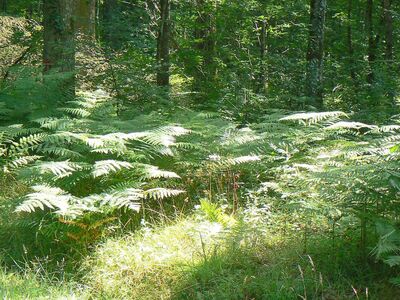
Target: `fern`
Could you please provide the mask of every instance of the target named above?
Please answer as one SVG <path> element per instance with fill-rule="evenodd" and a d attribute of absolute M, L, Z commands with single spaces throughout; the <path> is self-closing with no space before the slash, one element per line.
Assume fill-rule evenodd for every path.
<path fill-rule="evenodd" d="M 32 189 L 34 192 L 26 196 L 26 200 L 20 205 L 16 208 L 16 212 L 25 212 L 30 213 L 35 211 L 38 209 L 44 210 L 47 208 L 52 209 L 56 209 L 56 213 L 61 215 L 69 213 L 68 212 L 70 204 L 75 198 L 71 195 L 64 191 L 58 188 L 42 185 L 38 186 L 33 186 Z"/>
<path fill-rule="evenodd" d="M 143 192 L 144 198 L 147 199 L 152 199 L 161 200 L 170 197 L 175 197 L 185 192 L 182 190 L 169 189 L 161 188 L 153 188 L 155 189 L 150 189 Z"/>
<path fill-rule="evenodd" d="M 133 168 L 132 164 L 128 162 L 112 160 L 107 160 L 103 161 L 96 161 L 94 167 L 92 174 L 94 178 L 102 176 L 107 175 L 113 172 L 117 172 L 124 168 L 129 169 Z"/>
<path fill-rule="evenodd" d="M 295 114 L 285 117 L 281 118 L 280 121 L 293 121 L 309 125 L 318 123 L 322 121 L 336 119 L 342 117 L 348 117 L 348 115 L 343 112 L 339 111 L 334 111 L 330 112 L 324 112 L 316 113 L 312 112 L 306 113 L 299 113 Z"/>
<path fill-rule="evenodd" d="M 24 130 L 23 126 L 16 126 L 4 133 L 4 156 L 12 152 L 17 156 L 5 165 L 5 169 L 15 171 L 20 168 L 19 175 L 28 184 L 34 183 L 33 190 L 16 209 L 17 212 L 31 212 L 47 209 L 52 213 L 61 216 L 73 218 L 83 218 L 90 213 L 107 214 L 115 210 L 124 209 L 139 211 L 142 199 L 164 199 L 182 194 L 183 190 L 166 188 L 168 179 L 181 179 L 175 172 L 163 170 L 149 163 L 155 157 L 175 155 L 180 145 L 175 146 L 178 138 L 188 135 L 193 131 L 177 125 L 170 125 L 138 132 L 131 129 L 129 122 L 116 121 L 110 97 L 99 91 L 99 93 L 80 93 L 78 99 L 67 104 L 68 106 L 61 109 L 65 116 L 40 118 L 33 122 L 40 127 L 36 130 Z"/>
<path fill-rule="evenodd" d="M 42 162 L 33 167 L 33 168 L 37 169 L 39 174 L 42 174 L 51 173 L 58 179 L 70 176 L 75 172 L 81 169 L 82 168 L 79 164 L 68 161 L 63 161 L 61 162 Z"/>

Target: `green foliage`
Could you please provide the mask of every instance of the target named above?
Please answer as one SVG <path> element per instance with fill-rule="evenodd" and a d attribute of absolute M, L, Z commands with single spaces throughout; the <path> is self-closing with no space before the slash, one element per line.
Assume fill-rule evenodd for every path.
<path fill-rule="evenodd" d="M 380 237 L 377 246 L 373 250 L 373 254 L 379 259 L 391 267 L 398 267 L 400 264 L 400 258 L 399 254 L 400 248 L 400 237 L 399 230 L 396 226 L 386 222 L 382 221 L 377 222 L 377 231 Z M 397 276 L 391 279 L 392 283 L 398 286 L 400 283 L 400 277 Z"/>
<path fill-rule="evenodd" d="M 11 273 L 6 273 L 2 270 L 0 273 L 0 286 L 1 284 L 0 297 L 3 299 L 48 299 L 76 299 L 77 296 L 83 299 L 84 296 L 74 292 L 73 293 L 71 288 L 49 282 L 46 283 L 38 281 L 33 274 L 28 273 L 23 276 Z"/>
<path fill-rule="evenodd" d="M 145 164 L 148 153 L 162 155 L 172 155 L 170 148 L 175 142 L 175 136 L 189 133 L 185 129 L 175 126 L 144 132 L 133 132 L 127 133 L 119 132 L 107 133 L 110 129 L 114 130 L 112 100 L 102 93 L 93 94 L 85 93 L 79 100 L 69 103 L 70 107 L 60 108 L 66 115 L 60 118 L 50 118 L 35 120 L 40 126 L 42 133 L 20 138 L 18 148 L 31 147 L 33 152 L 41 155 L 52 160 L 41 159 L 18 173 L 31 183 L 42 184 L 33 187 L 33 193 L 29 194 L 24 202 L 17 208 L 16 212 L 32 212 L 38 209 L 44 210 L 50 208 L 58 216 L 74 218 L 85 213 L 94 212 L 109 212 L 112 208 L 120 209 L 125 208 L 138 211 L 142 199 L 163 199 L 168 196 L 177 195 L 183 192 L 178 190 L 156 189 L 143 190 L 139 187 L 152 184 L 141 180 L 150 181 L 154 178 L 180 178 L 176 173 L 159 170 L 157 167 Z M 122 156 L 129 161 L 116 160 Z M 85 183 L 85 191 L 78 188 Z M 18 165 L 21 159 L 17 162 L 13 161 L 13 165 Z M 28 158 L 23 157 L 22 161 L 27 162 Z M 101 189 L 97 186 L 99 181 L 102 185 Z M 108 120 L 105 124 L 99 120 Z M 91 132 L 90 128 L 100 133 Z"/>
<path fill-rule="evenodd" d="M 282 240 L 271 231 L 257 234 L 240 221 L 229 227 L 225 227 L 221 224 L 204 220 L 201 214 L 194 217 L 178 221 L 166 226 L 145 227 L 134 235 L 109 240 L 98 246 L 92 258 L 85 264 L 86 282 L 92 289 L 94 297 L 126 299 L 124 298 L 147 299 L 163 298 L 168 299 L 189 299 L 196 297 L 207 299 L 241 299 L 245 298 L 266 299 L 288 299 L 300 297 L 310 297 L 314 299 L 329 297 L 341 299 L 357 294 L 361 297 L 369 294 L 370 299 L 377 299 L 391 295 L 389 291 L 381 291 L 370 285 L 366 293 L 362 288 L 366 282 L 355 282 L 350 271 L 341 273 L 339 277 L 331 278 L 330 273 L 332 265 L 323 258 L 316 262 L 310 255 L 300 255 L 301 245 L 295 239 Z M 313 250 L 323 251 L 330 245 L 329 241 L 320 239 Z M 215 213 L 218 208 L 203 201 L 202 208 Z M 352 254 L 344 251 L 342 264 L 346 267 Z"/>
<path fill-rule="evenodd" d="M 322 81 L 325 112 L 316 112 L 304 95 L 308 57 L 310 1 L 213 1 L 171 1 L 171 19 L 162 23 L 158 1 L 130 0 L 99 1 L 95 11 L 96 39 L 91 40 L 80 34 L 75 38 L 73 71 L 54 70 L 43 73 L 43 46 L 50 38 L 43 34 L 41 1 L 5 1 L 0 9 L 0 237 L 0 250 L 7 265 L 47 263 L 42 269 L 60 268 L 57 277 L 76 272 L 77 267 L 88 256 L 86 281 L 93 289 L 93 297 L 198 299 L 334 299 L 355 297 L 398 299 L 397 290 L 385 282 L 390 278 L 398 286 L 399 244 L 398 226 L 400 179 L 398 163 L 400 145 L 398 103 L 397 48 L 390 45 L 390 33 L 395 43 L 399 32 L 398 3 L 383 1 L 373 6 L 370 27 L 361 1 L 331 1 L 326 17 Z M 160 63 L 158 37 L 166 23 L 172 33 L 169 41 L 170 87 L 158 87 L 155 83 Z M 6 286 L 4 297 L 20 297 L 20 276 L 0 273 L 0 284 Z M 30 288 L 29 297 L 41 297 L 48 285 L 28 276 L 21 284 Z"/>

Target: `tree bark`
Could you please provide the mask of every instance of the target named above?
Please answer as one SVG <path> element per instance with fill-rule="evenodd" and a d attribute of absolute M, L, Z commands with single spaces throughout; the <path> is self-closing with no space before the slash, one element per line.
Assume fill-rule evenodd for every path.
<path fill-rule="evenodd" d="M 114 49 L 118 49 L 120 46 L 120 42 L 118 38 L 118 34 L 117 32 L 118 28 L 115 25 L 116 22 L 118 22 L 118 18 L 119 8 L 117 0 L 104 0 L 102 10 L 102 24 L 103 28 L 102 33 L 102 37 L 105 43 L 109 48 Z"/>
<path fill-rule="evenodd" d="M 323 108 L 323 84 L 322 86 L 323 73 L 324 39 L 325 20 L 327 4 L 326 0 L 311 0 L 310 11 L 310 18 L 309 39 L 307 55 L 307 95 L 310 99 L 309 104 L 319 109 Z"/>
<path fill-rule="evenodd" d="M 60 83 L 63 93 L 70 98 L 74 97 L 75 93 L 75 78 L 74 73 L 75 69 L 76 39 L 77 33 L 80 33 L 87 38 L 94 39 L 95 35 L 95 0 L 43 0 L 43 34 L 44 40 L 43 55 L 44 73 L 48 73 L 51 70 L 55 70 L 58 72 L 69 74 Z"/>
<path fill-rule="evenodd" d="M 394 73 L 395 72 L 394 65 L 394 55 L 393 48 L 394 50 L 393 27 L 392 4 L 392 0 L 382 0 L 383 14 L 384 35 L 385 43 L 385 57 L 387 69 L 387 93 L 388 97 L 393 105 L 396 105 L 395 96 L 395 83 L 393 78 L 395 78 Z"/>
<path fill-rule="evenodd" d="M 392 8 L 392 1 L 390 0 L 383 0 L 383 9 L 384 11 L 383 16 L 384 20 L 385 36 L 385 57 L 388 64 L 391 65 L 393 62 L 393 50 L 394 46 L 393 33 L 393 18 L 391 10 Z"/>
<path fill-rule="evenodd" d="M 75 26 L 76 32 L 85 36 L 85 39 L 95 39 L 96 5 L 96 0 L 73 0 L 76 1 L 75 14 Z"/>
<path fill-rule="evenodd" d="M 7 11 L 7 2 L 9 1 L 5 0 L 0 0 L 0 11 L 4 13 L 8 12 Z"/>
<path fill-rule="evenodd" d="M 373 21 L 373 0 L 367 0 L 366 7 L 366 18 L 365 23 L 366 30 L 368 37 L 368 47 L 367 54 L 368 58 L 369 68 L 367 76 L 367 83 L 372 84 L 373 84 L 375 76 L 374 73 L 374 64 L 376 60 L 376 55 L 375 50 L 376 46 L 374 34 Z"/>
<path fill-rule="evenodd" d="M 354 57 L 353 37 L 352 18 L 353 4 L 353 0 L 348 0 L 347 15 L 347 22 L 348 20 L 347 29 L 347 44 L 349 61 L 349 65 L 350 75 L 353 81 L 357 78 L 356 77 L 354 62 L 355 64 Z"/>
<path fill-rule="evenodd" d="M 160 12 L 161 16 L 160 20 L 160 24 L 157 41 L 157 60 L 158 64 L 157 81 L 158 86 L 169 86 L 170 82 L 170 73 L 169 75 L 170 67 L 170 56 L 169 58 L 170 50 L 170 4 L 169 0 L 160 0 Z"/>
<path fill-rule="evenodd" d="M 267 52 L 267 39 L 268 35 L 267 31 L 268 27 L 268 21 L 265 19 L 261 20 L 256 21 L 256 30 L 259 32 L 258 37 L 258 43 L 260 52 L 259 71 L 258 79 L 256 85 L 256 92 L 260 93 L 264 93 L 266 89 L 267 74 L 266 73 L 267 71 L 265 63 L 265 59 Z"/>
<path fill-rule="evenodd" d="M 43 0 L 43 25 L 44 29 L 43 33 L 44 39 L 43 57 L 44 71 L 46 72 L 54 68 L 57 68 L 64 72 L 73 71 L 75 64 L 75 46 L 74 37 L 75 33 L 73 20 L 74 16 L 74 0 Z"/>
<path fill-rule="evenodd" d="M 44 73 L 48 73 L 51 70 L 67 74 L 59 78 L 53 77 L 58 83 L 62 96 L 61 103 L 75 98 L 75 78 L 74 74 L 75 64 L 75 46 L 74 13 L 75 4 L 73 0 L 44 0 L 43 5 L 43 24 L 44 28 L 43 32 L 44 40 L 43 55 Z"/>
<path fill-rule="evenodd" d="M 216 73 L 216 68 L 214 60 L 216 43 L 214 35 L 216 31 L 215 19 L 213 13 L 215 7 L 211 7 L 207 0 L 195 0 L 198 8 L 198 16 L 196 20 L 196 28 L 194 33 L 196 41 L 195 47 L 199 52 L 201 59 L 194 77 L 194 89 L 199 92 L 205 84 L 210 88 L 210 83 L 215 79 Z"/>

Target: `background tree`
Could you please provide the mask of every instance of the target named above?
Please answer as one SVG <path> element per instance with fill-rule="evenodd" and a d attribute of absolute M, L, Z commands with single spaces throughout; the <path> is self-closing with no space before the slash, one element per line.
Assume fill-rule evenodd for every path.
<path fill-rule="evenodd" d="M 101 18 L 100 23 L 102 30 L 102 34 L 101 36 L 102 40 L 106 46 L 112 49 L 117 49 L 121 46 L 120 44 L 120 40 L 118 37 L 118 30 L 119 28 L 115 25 L 119 23 L 121 17 L 120 12 L 120 5 L 119 1 L 115 0 L 104 0 L 101 9 Z"/>
<path fill-rule="evenodd" d="M 54 68 L 58 68 L 62 71 L 73 71 L 75 63 L 75 36 L 74 23 L 75 1 L 61 0 L 44 0 L 43 5 L 43 30 L 44 39 L 43 58 L 44 70 L 48 71 Z"/>
<path fill-rule="evenodd" d="M 266 17 L 260 17 L 255 23 L 256 29 L 258 33 L 258 39 L 257 37 L 259 47 L 260 49 L 260 53 L 259 72 L 258 81 L 256 84 L 256 92 L 260 92 L 261 93 L 265 92 L 266 88 L 266 79 L 267 75 L 266 74 L 267 70 L 265 64 L 266 57 L 267 51 L 268 25 L 268 21 Z"/>
<path fill-rule="evenodd" d="M 368 41 L 368 48 L 367 52 L 368 58 L 369 68 L 367 76 L 367 83 L 372 84 L 374 80 L 375 75 L 374 74 L 374 64 L 376 59 L 376 55 L 375 50 L 377 41 L 374 32 L 373 14 L 374 8 L 374 1 L 372 0 L 367 0 L 366 3 L 366 8 L 365 27 L 367 35 Z"/>
<path fill-rule="evenodd" d="M 159 28 L 157 40 L 157 61 L 158 65 L 157 78 L 157 84 L 160 86 L 169 86 L 170 78 L 170 45 L 170 0 L 160 0 L 159 5 L 160 15 Z"/>
<path fill-rule="evenodd" d="M 326 0 L 311 0 L 310 7 L 310 17 L 309 38 L 307 54 L 307 94 L 310 98 L 310 104 L 318 108 L 322 108 L 323 104 L 323 85 L 322 81 L 323 77 L 322 70 L 323 72 L 324 43 L 325 17 L 326 14 L 327 4 Z"/>
<path fill-rule="evenodd" d="M 0 0 L 0 11 L 3 12 L 7 12 L 7 0 Z"/>
<path fill-rule="evenodd" d="M 194 33 L 194 45 L 197 51 L 197 62 L 196 71 L 194 75 L 194 83 L 193 87 L 195 91 L 212 93 L 214 81 L 216 74 L 215 56 L 216 40 L 215 42 L 216 34 L 216 10 L 217 2 L 214 0 L 195 0 L 196 6 L 195 28 Z"/>
<path fill-rule="evenodd" d="M 96 0 L 72 0 L 76 3 L 75 10 L 74 19 L 75 29 L 77 32 L 82 34 L 86 36 L 86 38 L 93 39 L 95 38 L 95 34 L 96 32 L 95 28 L 96 20 Z"/>
<path fill-rule="evenodd" d="M 353 35 L 353 0 L 347 0 L 347 46 L 349 61 L 349 65 L 350 75 L 353 81 L 356 79 L 356 73 L 354 65 L 355 64 L 354 60 L 354 56 Z"/>

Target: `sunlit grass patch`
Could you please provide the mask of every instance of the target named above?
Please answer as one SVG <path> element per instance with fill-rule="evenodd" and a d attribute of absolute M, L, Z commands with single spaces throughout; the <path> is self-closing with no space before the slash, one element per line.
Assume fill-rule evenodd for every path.
<path fill-rule="evenodd" d="M 86 299 L 86 295 L 75 293 L 70 287 L 60 284 L 51 283 L 39 280 L 34 273 L 26 273 L 22 275 L 14 273 L 8 273 L 3 270 L 0 270 L 0 299 L 10 300 L 19 299 L 60 299 Z"/>

